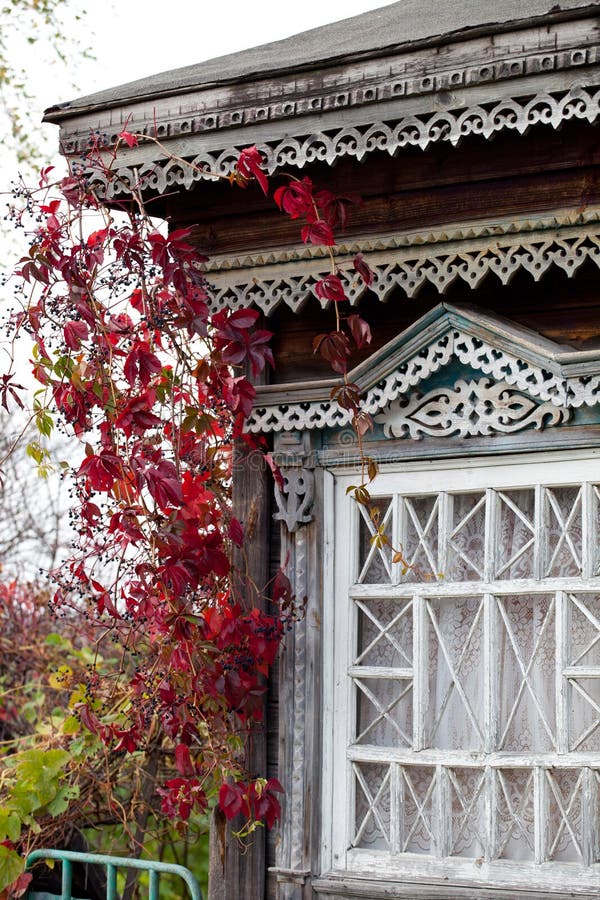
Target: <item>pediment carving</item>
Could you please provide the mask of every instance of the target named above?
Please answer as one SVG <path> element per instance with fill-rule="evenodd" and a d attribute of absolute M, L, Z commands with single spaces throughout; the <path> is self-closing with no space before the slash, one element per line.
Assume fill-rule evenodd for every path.
<path fill-rule="evenodd" d="M 349 373 L 349 379 L 358 385 L 363 395 L 362 408 L 382 423 L 401 417 L 400 431 L 416 437 L 436 417 L 435 434 L 485 434 L 562 424 L 568 420 L 567 411 L 584 405 L 594 406 L 600 403 L 600 350 L 578 351 L 557 344 L 530 330 L 503 318 L 472 307 L 441 304 Z M 331 390 L 339 384 L 337 378 L 314 385 L 308 383 L 259 387 L 254 409 L 246 424 L 247 430 L 254 433 L 297 431 L 341 427 L 350 424 L 351 414 L 330 399 Z M 454 375 L 451 386 L 424 394 L 418 388 L 451 364 Z M 446 426 L 441 426 L 444 410 L 450 417 Z M 389 434 L 395 436 L 394 426 L 390 424 Z"/>
<path fill-rule="evenodd" d="M 397 400 L 384 412 L 375 417 L 376 423 L 381 423 L 386 437 L 421 439 L 426 436 L 437 437 L 459 436 L 464 437 L 513 433 L 531 428 L 538 430 L 568 421 L 572 414 L 572 410 L 554 405 L 551 401 L 539 402 L 503 381 L 497 382 L 488 377 L 478 379 L 458 380 L 452 387 L 440 387 L 421 395 L 418 391 L 405 400 Z"/>

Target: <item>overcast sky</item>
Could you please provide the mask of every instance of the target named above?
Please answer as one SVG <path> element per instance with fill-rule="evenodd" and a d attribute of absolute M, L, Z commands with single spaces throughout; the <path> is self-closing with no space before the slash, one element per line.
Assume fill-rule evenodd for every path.
<path fill-rule="evenodd" d="M 200 0 L 109 0 L 105 3 L 87 3 L 87 33 L 93 35 L 94 60 L 76 62 L 66 71 L 54 65 L 51 79 L 45 71 L 36 72 L 35 91 L 41 109 L 62 101 L 146 76 L 287 37 L 302 31 L 388 5 L 384 0 L 303 0 L 291 3 L 280 0 L 228 0 L 222 3 L 204 3 Z"/>

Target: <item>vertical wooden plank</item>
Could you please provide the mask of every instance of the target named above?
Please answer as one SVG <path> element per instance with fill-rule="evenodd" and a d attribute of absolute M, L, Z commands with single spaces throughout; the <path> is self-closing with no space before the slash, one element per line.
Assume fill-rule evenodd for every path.
<path fill-rule="evenodd" d="M 555 682 L 556 708 L 556 752 L 561 753 L 567 753 L 570 745 L 569 728 L 570 706 L 570 686 L 564 672 L 569 664 L 570 605 L 567 594 L 562 591 L 557 591 L 555 602 L 555 631 L 556 653 Z"/>
<path fill-rule="evenodd" d="M 484 749 L 486 753 L 493 753 L 497 748 L 499 712 L 499 695 L 501 687 L 498 682 L 499 678 L 498 616 L 495 597 L 487 592 L 483 598 L 484 658 L 483 662 L 484 694 Z"/>
<path fill-rule="evenodd" d="M 549 788 L 547 780 L 546 770 L 538 765 L 534 769 L 534 852 L 534 860 L 537 865 L 546 862 L 549 842 L 549 797 L 548 792 Z"/>
<path fill-rule="evenodd" d="M 437 764 L 436 769 L 435 810 L 435 855 L 442 858 L 449 855 L 452 837 L 451 785 L 445 765 Z"/>
<path fill-rule="evenodd" d="M 423 596 L 415 595 L 413 599 L 413 741 L 415 750 L 424 750 L 427 746 L 426 719 L 429 702 L 428 642 L 428 626 L 427 601 Z"/>
<path fill-rule="evenodd" d="M 533 569 L 535 578 L 540 579 L 544 577 L 548 561 L 548 516 L 547 511 L 548 503 L 545 496 L 545 488 L 540 484 L 535 484 L 534 526 L 534 564 Z"/>
<path fill-rule="evenodd" d="M 403 833 L 403 825 L 402 821 L 403 813 L 403 805 L 401 801 L 401 794 L 403 786 L 403 779 L 401 778 L 400 767 L 397 763 L 390 763 L 390 849 L 392 854 L 398 854 L 401 850 L 401 837 Z"/>
<path fill-rule="evenodd" d="M 487 864 L 495 860 L 498 852 L 499 834 L 497 792 L 497 777 L 495 769 L 491 766 L 485 766 L 484 804 L 485 814 L 485 837 L 486 845 L 484 849 L 484 858 Z"/>
<path fill-rule="evenodd" d="M 244 549 L 235 553 L 233 562 L 237 573 L 234 579 L 234 592 L 243 609 L 253 605 L 266 606 L 260 594 L 268 580 L 271 482 L 261 453 L 249 453 L 243 442 L 237 442 L 234 448 L 233 487 L 233 512 L 245 527 L 246 539 Z M 232 900 L 239 897 L 245 900 L 263 900 L 265 884 L 265 829 L 257 829 L 246 846 L 242 847 L 233 832 L 239 823 L 225 824 L 220 813 L 216 811 L 211 828 L 209 879 L 209 900 Z M 245 765 L 252 777 L 266 773 L 266 733 L 264 722 L 253 726 L 245 744 Z"/>
<path fill-rule="evenodd" d="M 599 859 L 599 831 L 598 782 L 597 773 L 589 768 L 584 768 L 582 776 L 582 789 L 581 794 L 582 808 L 581 812 L 582 842 L 583 861 L 584 865 L 591 865 Z"/>
<path fill-rule="evenodd" d="M 334 476 L 326 470 L 323 474 L 323 559 L 324 563 L 323 594 L 330 601 L 324 603 L 322 608 L 323 656 L 323 718 L 327 725 L 323 732 L 322 779 L 324 802 L 319 819 L 321 823 L 321 860 L 325 869 L 331 869 L 333 865 L 333 806 L 335 761 L 333 727 L 335 712 L 335 697 L 333 655 L 335 626 L 336 588 L 335 567 L 337 563 L 335 552 L 335 509 L 336 497 Z"/>
<path fill-rule="evenodd" d="M 403 505 L 400 496 L 395 492 L 392 497 L 392 531 L 391 533 L 392 547 L 395 553 L 403 544 L 403 528 L 402 515 Z M 396 563 L 392 563 L 392 584 L 398 584 L 401 579 L 402 564 Z"/>
<path fill-rule="evenodd" d="M 449 550 L 449 542 L 452 526 L 452 517 L 453 497 L 445 491 L 439 493 L 438 506 L 438 572 L 447 578 L 450 557 Z"/>
<path fill-rule="evenodd" d="M 582 578 L 593 578 L 597 571 L 596 559 L 598 552 L 598 542 L 600 537 L 597 533 L 597 523 L 595 513 L 595 509 L 597 501 L 593 485 L 589 482 L 585 482 L 581 487 L 582 519 Z"/>
<path fill-rule="evenodd" d="M 485 523 L 485 546 L 484 579 L 487 582 L 494 580 L 497 566 L 497 543 L 496 536 L 498 532 L 499 508 L 498 498 L 495 490 L 488 488 L 486 492 Z"/>

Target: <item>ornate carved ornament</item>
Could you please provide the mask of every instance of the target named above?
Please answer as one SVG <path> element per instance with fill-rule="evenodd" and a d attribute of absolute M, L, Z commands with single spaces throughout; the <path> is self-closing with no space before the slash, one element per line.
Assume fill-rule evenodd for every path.
<path fill-rule="evenodd" d="M 409 297 L 415 297 L 426 284 L 432 284 L 442 296 L 455 281 L 460 280 L 475 290 L 486 276 L 492 275 L 506 285 L 518 271 L 527 271 L 537 282 L 554 266 L 572 276 L 587 259 L 600 268 L 600 209 L 591 209 L 580 215 L 568 214 L 533 221 L 509 222 L 488 225 L 458 226 L 444 231 L 385 236 L 378 240 L 354 241 L 336 248 L 337 257 L 350 257 L 360 251 L 374 273 L 374 283 L 368 288 L 361 281 L 342 275 L 351 304 L 355 305 L 367 291 L 372 291 L 381 301 L 387 301 L 394 290 L 399 289 Z M 296 312 L 313 296 L 316 283 L 330 268 L 322 253 L 288 250 L 279 257 L 276 252 L 245 260 L 246 268 L 238 272 L 235 259 L 225 271 L 225 261 L 217 261 L 208 276 L 214 287 L 212 304 L 216 310 L 226 307 L 232 309 L 253 305 L 268 315 L 283 303 Z"/>
<path fill-rule="evenodd" d="M 386 437 L 419 439 L 425 436 L 442 437 L 456 436 L 465 437 L 500 433 L 507 434 L 531 428 L 539 430 L 547 426 L 561 424 L 570 418 L 571 410 L 557 406 L 549 401 L 539 403 L 521 391 L 516 390 L 505 382 L 495 382 L 488 377 L 477 380 L 458 380 L 453 387 L 435 389 L 423 395 L 416 391 L 406 400 L 396 400 L 386 412 L 375 417 L 375 421 L 381 423 Z"/>
<path fill-rule="evenodd" d="M 283 521 L 290 533 L 296 531 L 300 525 L 312 522 L 312 508 L 314 500 L 314 472 L 310 469 L 303 467 L 284 467 L 280 469 L 283 480 L 283 485 L 282 489 L 275 482 L 275 497 L 277 509 L 274 515 L 275 520 Z"/>
<path fill-rule="evenodd" d="M 562 411 L 586 405 L 593 406 L 600 403 L 600 351 L 575 351 L 562 347 L 523 327 L 471 307 L 441 304 L 350 373 L 349 377 L 363 392 L 363 408 L 374 417 L 397 401 L 406 403 L 416 387 L 452 362 L 458 362 L 467 369 L 488 375 L 507 390 L 511 388 L 532 399 L 535 404 L 544 403 L 541 424 L 558 424 L 566 419 L 564 415 L 554 419 L 549 412 L 552 406 Z M 246 423 L 246 430 L 255 433 L 307 430 L 346 426 L 350 421 L 350 413 L 331 400 L 329 395 L 338 382 L 333 380 L 312 388 L 304 384 L 271 386 L 259 389 L 255 406 Z M 510 412 L 499 406 L 496 431 L 502 431 L 500 412 L 506 417 Z M 522 399 L 520 409 L 528 417 L 534 413 L 533 406 L 525 411 Z M 518 428 L 535 426 L 535 415 Z M 491 403 L 496 395 L 492 393 L 487 399 Z M 503 403 L 510 398 L 505 393 Z"/>
<path fill-rule="evenodd" d="M 456 97 L 452 108 L 427 112 L 403 114 L 392 103 L 386 116 L 382 105 L 372 106 L 373 116 L 363 116 L 357 124 L 339 125 L 339 119 L 328 129 L 322 119 L 316 120 L 314 130 L 302 130 L 309 122 L 299 117 L 297 134 L 272 138 L 275 129 L 251 131 L 240 128 L 226 145 L 199 136 L 197 141 L 188 140 L 177 155 L 185 157 L 191 165 L 176 159 L 157 159 L 154 149 L 142 148 L 140 152 L 125 156 L 131 164 L 116 167 L 118 177 L 108 184 L 100 172 L 91 169 L 90 175 L 100 193 L 111 199 L 136 187 L 146 192 L 162 194 L 174 189 L 190 188 L 199 181 L 212 178 L 211 174 L 228 175 L 234 167 L 241 148 L 255 142 L 264 156 L 266 169 L 270 174 L 281 168 L 302 168 L 311 163 L 325 162 L 330 165 L 346 155 L 361 160 L 371 152 L 382 151 L 394 155 L 405 147 L 427 148 L 431 143 L 448 142 L 455 146 L 466 136 L 477 135 L 488 139 L 502 131 L 508 130 L 523 134 L 534 125 L 546 125 L 557 129 L 565 120 L 578 119 L 593 123 L 598 119 L 600 96 L 596 78 L 596 86 L 576 86 L 566 90 L 539 91 L 532 87 L 535 93 L 498 100 L 497 93 L 489 100 L 464 96 Z M 191 152 L 194 146 L 203 145 L 200 152 Z"/>
<path fill-rule="evenodd" d="M 271 73 L 269 78 L 248 79 L 242 84 L 192 86 L 123 105 L 122 109 L 97 109 L 92 127 L 105 132 L 113 143 L 124 124 L 135 125 L 135 132 L 156 135 L 160 141 L 180 142 L 196 135 L 201 137 L 244 127 L 250 129 L 265 123 L 304 118 L 352 109 L 358 111 L 378 104 L 416 102 L 420 112 L 433 110 L 441 105 L 458 108 L 460 104 L 452 102 L 457 92 L 527 78 L 545 79 L 559 72 L 576 71 L 581 78 L 581 70 L 600 63 L 600 50 L 593 20 L 585 19 L 575 22 L 545 22 L 543 27 L 521 28 L 517 40 L 485 38 L 459 40 L 445 45 L 443 54 L 434 46 L 410 51 L 406 49 L 369 59 L 324 66 L 321 70 L 299 71 L 292 78 Z M 61 138 L 66 154 L 81 153 L 87 145 L 91 124 L 83 116 L 65 125 Z M 49 118 L 58 121 L 68 116 L 68 109 L 51 111 Z"/>

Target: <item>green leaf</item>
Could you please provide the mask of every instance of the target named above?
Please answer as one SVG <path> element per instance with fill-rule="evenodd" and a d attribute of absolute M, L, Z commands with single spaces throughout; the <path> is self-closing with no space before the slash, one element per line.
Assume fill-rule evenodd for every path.
<path fill-rule="evenodd" d="M 62 728 L 63 733 L 67 735 L 72 735 L 77 734 L 80 730 L 81 725 L 79 719 L 75 716 L 70 716 L 65 719 Z"/>
<path fill-rule="evenodd" d="M 50 815 L 57 816 L 65 812 L 68 808 L 70 801 L 77 798 L 79 795 L 79 787 L 76 785 L 69 786 L 69 785 L 61 788 L 51 802 L 47 804 L 47 810 Z"/>
<path fill-rule="evenodd" d="M 5 808 L 0 808 L 0 841 L 9 840 L 15 842 L 19 839 L 22 825 L 21 819 L 15 811 Z"/>
<path fill-rule="evenodd" d="M 17 879 L 24 869 L 24 860 L 14 851 L 0 845 L 0 892 L 8 887 Z"/>

